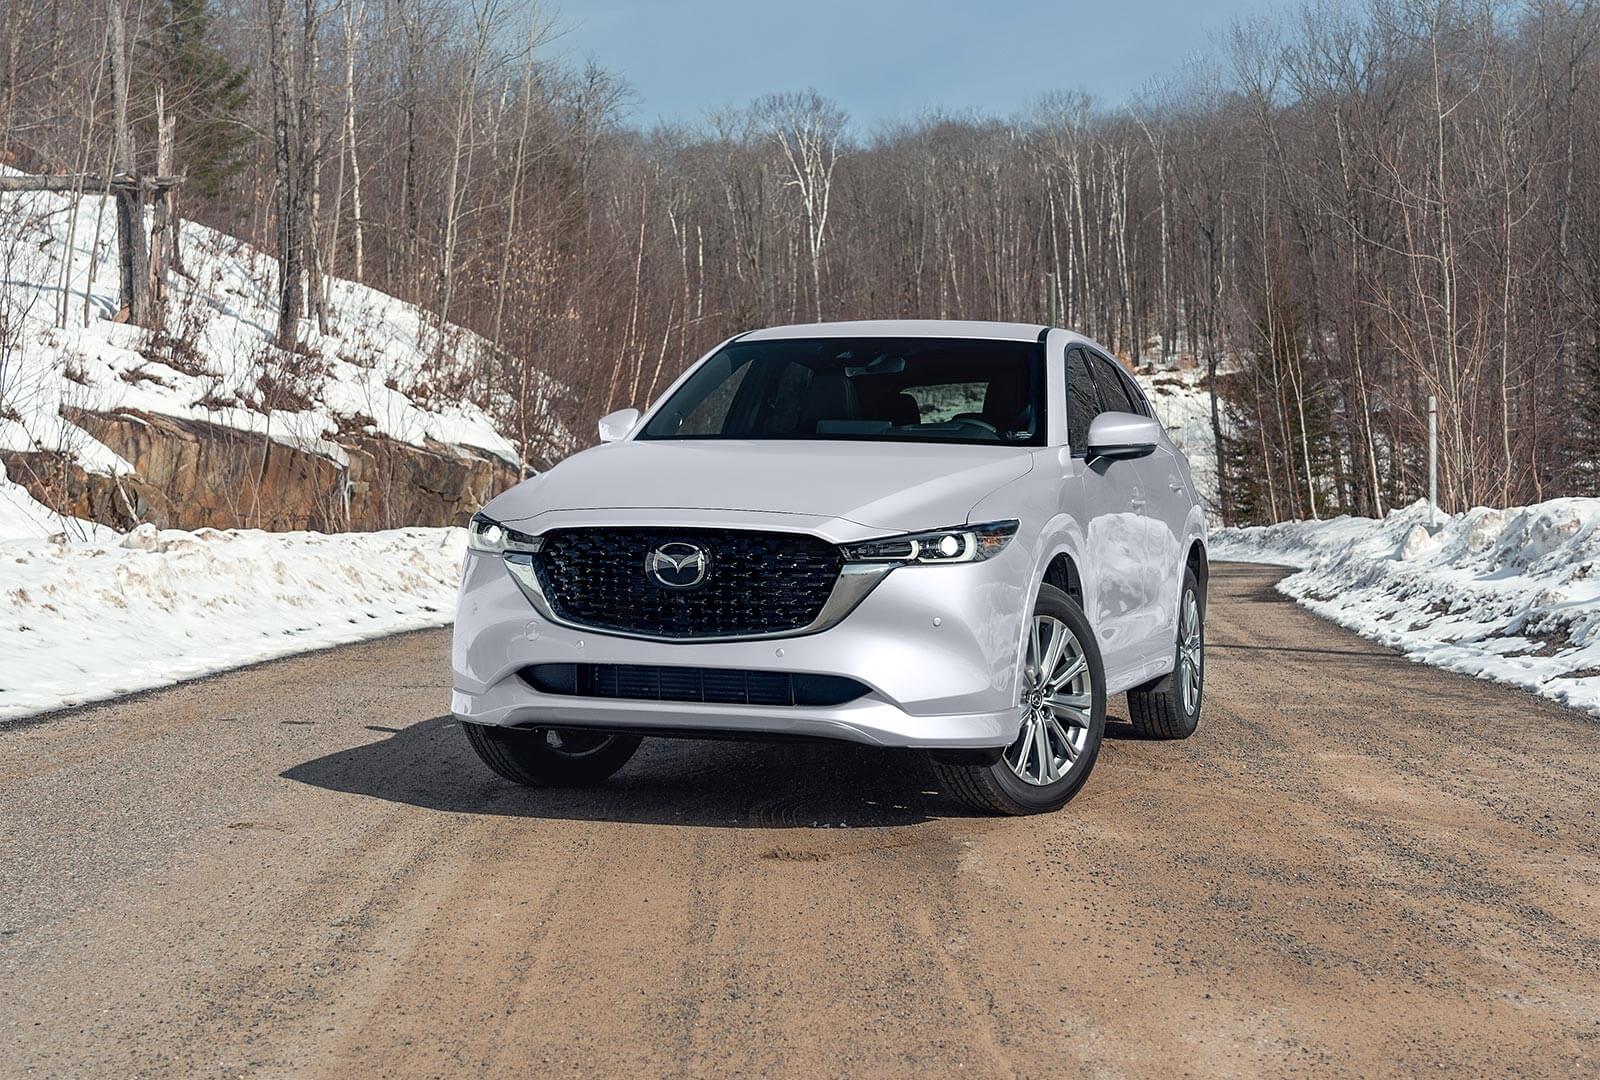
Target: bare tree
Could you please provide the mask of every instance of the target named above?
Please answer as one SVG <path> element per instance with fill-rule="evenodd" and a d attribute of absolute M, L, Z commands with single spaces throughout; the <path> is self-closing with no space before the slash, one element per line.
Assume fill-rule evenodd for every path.
<path fill-rule="evenodd" d="M 786 170 L 782 182 L 797 191 L 804 218 L 806 248 L 809 261 L 815 319 L 822 321 L 823 302 L 821 284 L 823 253 L 826 242 L 834 174 L 846 121 L 845 112 L 813 90 L 803 92 L 770 95 L 758 102 L 755 111 L 781 149 Z"/>

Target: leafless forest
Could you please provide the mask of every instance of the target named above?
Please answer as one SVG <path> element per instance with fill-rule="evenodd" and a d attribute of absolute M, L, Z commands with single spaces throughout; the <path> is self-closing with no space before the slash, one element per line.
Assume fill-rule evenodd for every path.
<path fill-rule="evenodd" d="M 530 421 L 531 373 L 545 372 L 571 388 L 560 409 L 577 432 L 607 409 L 643 404 L 693 357 L 734 331 L 769 323 L 888 315 L 1055 321 L 1098 337 L 1133 367 L 1195 365 L 1210 375 L 1223 515 L 1235 523 L 1386 509 L 1423 495 L 1426 397 L 1439 398 L 1441 501 L 1448 510 L 1600 491 L 1600 5 L 1553 0 L 1521 4 L 1374 1 L 1311 6 L 1273 23 L 1224 27 L 1193 63 L 1116 107 L 1068 84 L 1008 119 L 938 111 L 867 131 L 819 93 L 786 91 L 711 114 L 693 127 L 641 130 L 631 120 L 627 75 L 565 61 L 542 12 L 506 0 L 0 0 L 0 163 L 155 206 L 153 236 L 129 237 L 138 259 L 181 261 L 181 220 L 217 225 L 275 252 L 280 267 L 278 345 L 293 355 L 302 318 L 341 328 L 322 296 L 324 275 L 359 278 L 492 341 L 491 365 L 465 372 L 444 353 L 422 392 L 487 400 L 535 466 L 561 453 Z M 130 312 L 141 287 L 161 278 L 130 273 Z"/>

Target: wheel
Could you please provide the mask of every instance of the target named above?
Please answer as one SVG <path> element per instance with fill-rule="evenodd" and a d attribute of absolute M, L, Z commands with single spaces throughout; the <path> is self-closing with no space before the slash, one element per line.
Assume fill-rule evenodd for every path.
<path fill-rule="evenodd" d="M 1204 658 L 1204 598 L 1192 571 L 1185 569 L 1180 604 L 1175 661 L 1172 673 L 1128 693 L 1130 717 L 1134 729 L 1142 736 L 1155 739 L 1181 739 L 1189 737 L 1196 729 L 1203 698 Z"/>
<path fill-rule="evenodd" d="M 640 737 L 558 729 L 519 729 L 463 723 L 462 727 L 470 744 L 482 761 L 502 777 L 525 786 L 584 786 L 600 783 L 618 771 L 635 753 L 641 742 Z"/>
<path fill-rule="evenodd" d="M 1036 603 L 1027 640 L 1020 704 L 1021 722 L 1016 740 L 996 757 L 981 761 L 936 754 L 932 765 L 945 790 L 967 805 L 985 812 L 1014 815 L 1046 812 L 1060 808 L 1076 794 L 1090 774 L 1101 744 L 1105 720 L 1105 685 L 1102 661 L 1086 616 L 1066 594 L 1051 585 L 1043 585 Z"/>

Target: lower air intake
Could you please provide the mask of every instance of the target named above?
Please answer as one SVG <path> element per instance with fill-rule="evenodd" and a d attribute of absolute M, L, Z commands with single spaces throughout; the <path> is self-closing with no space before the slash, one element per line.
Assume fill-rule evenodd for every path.
<path fill-rule="evenodd" d="M 535 689 L 545 693 L 595 698 L 773 706 L 834 706 L 854 700 L 869 692 L 866 686 L 852 679 L 840 676 L 693 667 L 605 664 L 541 664 L 522 669 L 522 678 Z"/>

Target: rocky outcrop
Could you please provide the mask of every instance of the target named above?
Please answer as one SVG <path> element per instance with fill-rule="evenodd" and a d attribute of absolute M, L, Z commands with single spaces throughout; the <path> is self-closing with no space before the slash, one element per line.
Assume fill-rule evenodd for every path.
<path fill-rule="evenodd" d="M 60 453 L 0 452 L 8 474 L 39 501 L 68 514 L 125 529 L 146 521 L 163 528 L 236 527 L 275 530 L 368 530 L 414 525 L 460 524 L 496 493 L 515 482 L 514 469 L 502 460 L 469 448 L 441 446 L 415 447 L 380 436 L 353 434 L 332 439 L 343 455 L 293 445 L 221 425 L 134 410 L 99 412 L 63 409 L 64 417 L 133 465 L 134 474 L 115 477 L 87 472 Z"/>

